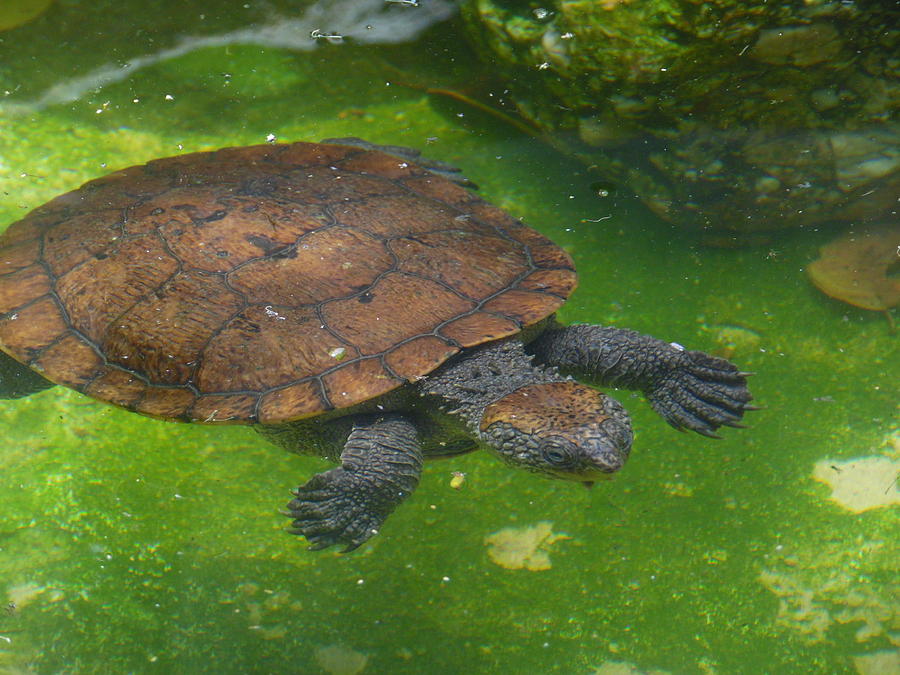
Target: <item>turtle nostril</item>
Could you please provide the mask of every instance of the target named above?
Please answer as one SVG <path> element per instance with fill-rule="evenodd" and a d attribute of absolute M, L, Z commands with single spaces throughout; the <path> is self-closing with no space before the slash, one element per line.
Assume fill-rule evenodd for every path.
<path fill-rule="evenodd" d="M 593 467 L 603 473 L 609 474 L 617 472 L 624 466 L 629 454 L 630 446 L 622 447 L 615 442 L 611 442 L 607 439 L 595 439 L 589 446 L 588 451 Z"/>

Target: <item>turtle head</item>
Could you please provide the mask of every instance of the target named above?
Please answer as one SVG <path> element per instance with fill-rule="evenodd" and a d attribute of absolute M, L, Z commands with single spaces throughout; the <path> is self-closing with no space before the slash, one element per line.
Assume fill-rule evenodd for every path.
<path fill-rule="evenodd" d="M 620 404 L 609 396 L 574 381 L 531 384 L 519 388 L 485 407 L 480 424 L 480 435 L 507 463 L 552 477 L 588 483 L 608 478 L 623 466 L 628 456 L 632 441 L 632 432 L 628 414 Z"/>

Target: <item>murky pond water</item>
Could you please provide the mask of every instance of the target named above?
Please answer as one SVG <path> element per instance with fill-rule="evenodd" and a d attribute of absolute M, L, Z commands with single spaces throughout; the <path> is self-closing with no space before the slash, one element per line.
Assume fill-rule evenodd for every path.
<path fill-rule="evenodd" d="M 246 428 L 166 423 L 118 410 L 60 387 L 0 404 L 0 673 L 248 672 L 355 673 L 899 673 L 898 474 L 900 467 L 897 340 L 881 315 L 824 298 L 803 271 L 836 230 L 813 228 L 774 235 L 764 243 L 725 249 L 656 218 L 621 184 L 598 190 L 598 178 L 580 162 L 458 95 L 489 102 L 504 95 L 469 48 L 450 3 L 300 2 L 249 3 L 81 2 L 60 0 L 20 27 L 0 13 L 0 43 L 0 228 L 89 179 L 154 158 L 227 146 L 351 136 L 412 147 L 463 168 L 486 199 L 507 209 L 566 248 L 577 263 L 581 287 L 560 313 L 561 319 L 634 328 L 694 348 L 724 354 L 751 372 L 753 394 L 764 408 L 719 442 L 671 430 L 638 395 L 619 391 L 637 430 L 632 458 L 615 480 L 590 490 L 510 470 L 485 451 L 429 463 L 417 492 L 392 516 L 384 532 L 353 554 L 307 551 L 277 512 L 293 488 L 326 466 L 321 460 L 286 455 Z M 22 18 L 46 2 L 14 2 Z"/>

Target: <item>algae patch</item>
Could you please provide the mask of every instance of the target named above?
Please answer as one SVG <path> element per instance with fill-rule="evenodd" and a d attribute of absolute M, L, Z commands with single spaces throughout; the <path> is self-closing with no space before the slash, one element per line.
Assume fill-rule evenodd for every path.
<path fill-rule="evenodd" d="M 895 581 L 896 559 L 895 549 L 890 542 L 857 537 L 851 540 L 815 540 L 793 550 L 781 546 L 776 556 L 766 556 L 770 563 L 759 573 L 758 581 L 779 600 L 774 623 L 796 634 L 809 643 L 821 643 L 834 638 L 831 634 L 837 626 L 849 626 L 857 643 L 878 642 L 895 635 L 900 628 L 900 605 L 897 585 Z"/>
<path fill-rule="evenodd" d="M 848 511 L 859 513 L 873 509 L 900 504 L 900 491 L 897 478 L 900 473 L 900 461 L 883 456 L 876 455 L 843 461 L 824 459 L 816 463 L 813 473 L 813 478 L 830 486 L 832 490 L 830 498 Z"/>
<path fill-rule="evenodd" d="M 860 675 L 900 675 L 900 650 L 883 650 L 876 652 L 854 656 L 853 660 L 855 668 Z"/>
<path fill-rule="evenodd" d="M 555 542 L 572 538 L 565 534 L 552 532 L 552 523 L 548 521 L 541 521 L 532 526 L 520 528 L 506 528 L 486 536 L 484 541 L 488 548 L 488 555 L 493 562 L 508 569 L 526 569 L 534 571 L 551 569 L 549 549 Z"/>
<path fill-rule="evenodd" d="M 600 666 L 595 668 L 590 675 L 669 675 L 669 671 L 656 669 L 644 670 L 629 662 L 619 661 L 606 661 Z"/>
<path fill-rule="evenodd" d="M 356 675 L 364 670 L 368 662 L 368 656 L 343 645 L 330 645 L 316 649 L 315 658 L 318 665 L 329 675 Z"/>

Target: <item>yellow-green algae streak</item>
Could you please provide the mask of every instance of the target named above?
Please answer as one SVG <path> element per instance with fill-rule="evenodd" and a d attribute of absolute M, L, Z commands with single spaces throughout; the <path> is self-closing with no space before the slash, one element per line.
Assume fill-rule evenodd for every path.
<path fill-rule="evenodd" d="M 325 467 L 320 460 L 289 456 L 265 445 L 252 430 L 163 423 L 114 409 L 60 388 L 0 405 L 0 603 L 0 673 L 325 672 L 316 656 L 334 645 L 365 656 L 365 673 L 589 673 L 612 661 L 675 673 L 856 673 L 854 657 L 898 649 L 897 505 L 854 514 L 829 499 L 830 489 L 812 477 L 817 461 L 893 453 L 889 438 L 897 428 L 898 347 L 881 317 L 827 300 L 810 287 L 801 271 L 830 233 L 785 236 L 765 248 L 709 249 L 660 223 L 624 195 L 598 199 L 581 167 L 475 111 L 397 85 L 397 80 L 459 86 L 474 68 L 451 23 L 428 33 L 419 44 L 396 47 L 324 45 L 310 52 L 247 44 L 208 47 L 137 69 L 129 77 L 66 102 L 34 105 L 52 85 L 175 43 L 183 35 L 231 32 L 260 17 L 191 10 L 160 0 L 154 13 L 136 14 L 138 3 L 57 3 L 45 16 L 3 35 L 0 52 L 0 152 L 0 228 L 54 196 L 112 170 L 161 156 L 229 145 L 355 135 L 377 142 L 411 145 L 465 168 L 486 198 L 522 217 L 573 253 L 582 285 L 561 318 L 633 327 L 692 347 L 727 352 L 744 369 L 757 372 L 751 387 L 764 409 L 719 442 L 673 432 L 636 396 L 620 391 L 638 430 L 632 458 L 619 477 L 592 490 L 511 471 L 484 452 L 429 464 L 418 491 L 370 544 L 355 554 L 308 553 L 277 512 L 293 487 Z M 506 569 L 491 562 L 484 541 L 493 531 L 534 526 L 544 520 L 572 538 L 554 549 L 549 570 Z M 462 490 L 450 488 L 453 470 L 467 474 Z M 895 477 L 887 475 L 884 490 L 896 489 Z"/>

